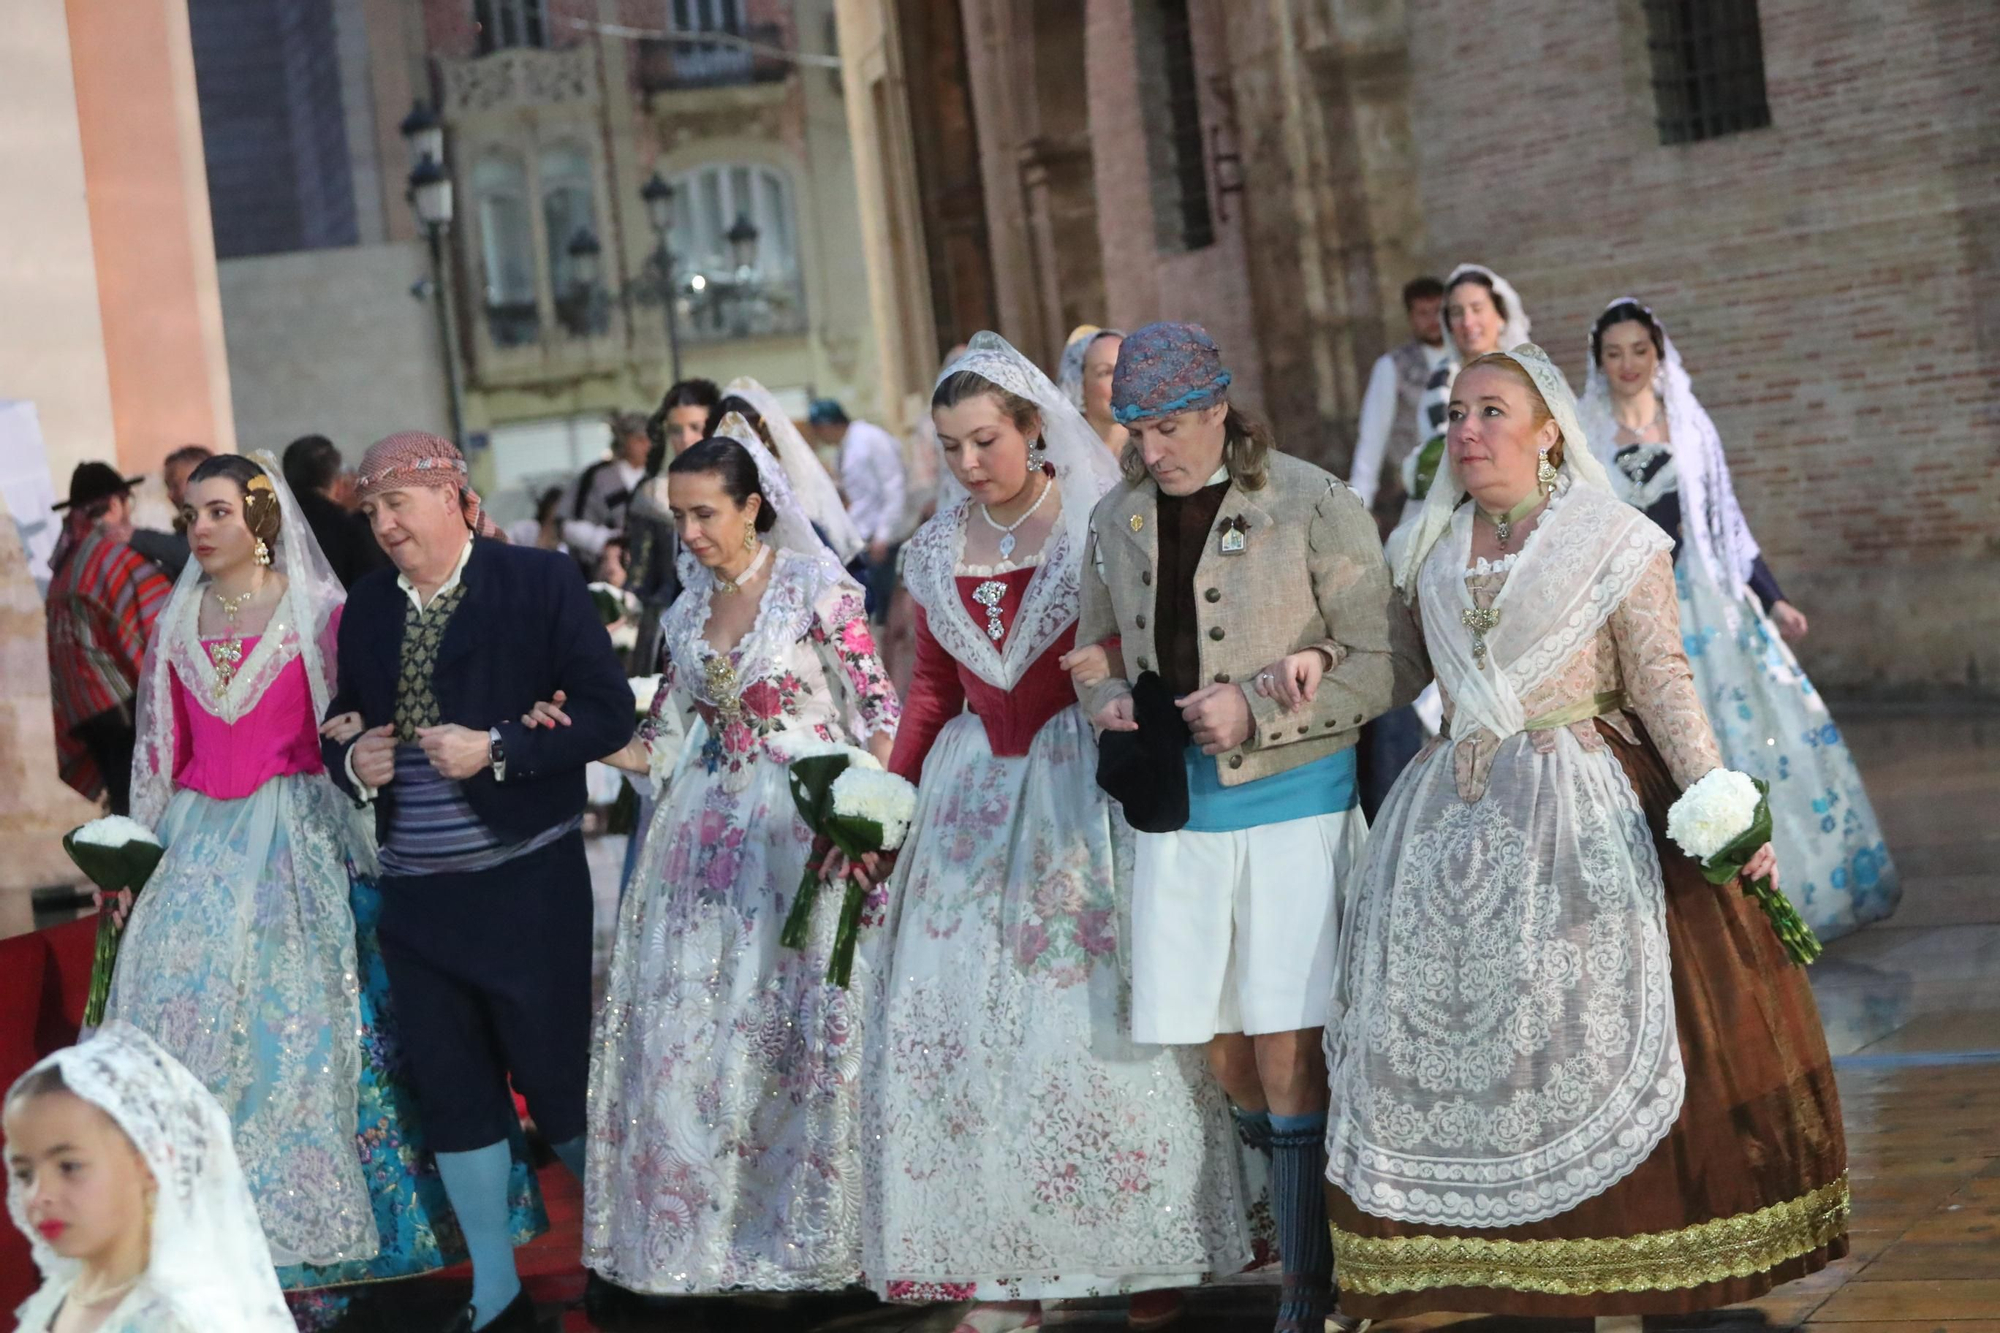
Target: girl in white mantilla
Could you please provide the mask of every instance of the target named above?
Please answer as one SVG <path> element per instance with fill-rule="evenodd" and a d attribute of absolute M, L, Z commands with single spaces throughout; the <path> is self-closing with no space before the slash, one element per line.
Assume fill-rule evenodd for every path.
<path fill-rule="evenodd" d="M 1833 939 L 1893 913 L 1901 895 L 1899 881 L 1859 773 L 1826 707 L 1789 647 L 1807 633 L 1807 619 L 1785 596 L 1763 558 L 1736 498 L 1718 430 L 1694 394 L 1678 350 L 1653 311 L 1628 296 L 1608 305 L 1592 327 L 1587 386 L 1579 409 L 1582 423 L 1618 494 L 1653 518 L 1676 542 L 1676 588 L 1687 655 L 1726 763 L 1768 783 L 1785 890 L 1820 939 Z"/>

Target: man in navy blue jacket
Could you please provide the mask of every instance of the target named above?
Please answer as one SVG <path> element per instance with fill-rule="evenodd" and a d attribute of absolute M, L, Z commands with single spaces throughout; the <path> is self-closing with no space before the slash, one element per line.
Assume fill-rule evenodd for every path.
<path fill-rule="evenodd" d="M 533 1330 L 533 1310 L 517 1278 L 508 1228 L 510 1077 L 557 1154 L 581 1179 L 589 1051 L 592 897 L 581 832 L 587 763 L 622 748 L 635 729 L 634 699 L 575 564 L 564 556 L 489 540 L 458 449 L 439 437 L 408 431 L 377 442 L 363 459 L 357 491 L 375 536 L 396 567 L 367 575 L 350 591 L 338 637 L 338 689 L 329 716 L 358 711 L 367 730 L 348 743 L 324 742 L 328 771 L 358 802 L 373 803 L 381 852 L 382 946 L 424 1130 L 474 1260 L 474 1300 L 445 1327 L 450 1332 Z M 569 726 L 530 729 L 521 720 L 537 703 L 561 697 Z"/>

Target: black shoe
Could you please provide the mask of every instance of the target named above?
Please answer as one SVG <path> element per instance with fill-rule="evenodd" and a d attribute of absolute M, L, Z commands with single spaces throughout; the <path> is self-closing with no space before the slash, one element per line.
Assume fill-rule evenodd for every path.
<path fill-rule="evenodd" d="M 523 1289 L 498 1316 L 481 1329 L 479 1333 L 542 1333 L 542 1326 L 528 1293 Z M 475 1308 L 469 1303 L 445 1326 L 439 1333 L 472 1333 L 474 1328 Z"/>

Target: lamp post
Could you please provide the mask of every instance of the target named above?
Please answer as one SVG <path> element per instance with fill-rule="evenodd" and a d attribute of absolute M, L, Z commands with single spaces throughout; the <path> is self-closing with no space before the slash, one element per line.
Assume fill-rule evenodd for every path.
<path fill-rule="evenodd" d="M 669 346 L 672 382 L 677 384 L 683 376 L 678 336 L 674 262 L 669 243 L 674 217 L 674 190 L 656 170 L 645 183 L 640 192 L 656 237 L 655 263 L 658 271 Z"/>
<path fill-rule="evenodd" d="M 730 291 L 737 336 L 747 336 L 749 323 L 747 316 L 750 302 L 748 294 L 754 282 L 760 232 L 747 214 L 741 214 L 725 234 L 734 268 Z"/>
<path fill-rule="evenodd" d="M 444 127 L 429 106 L 420 100 L 399 127 L 414 163 L 408 178 L 408 198 L 426 233 L 433 278 L 436 316 L 445 360 L 453 443 L 463 450 L 465 443 L 463 390 L 455 324 L 451 316 L 450 266 L 445 253 L 445 242 L 453 217 L 453 185 L 443 166 Z"/>
<path fill-rule="evenodd" d="M 565 248 L 570 261 L 569 299 L 573 313 L 571 324 L 572 332 L 582 335 L 597 333 L 598 285 L 601 269 L 601 244 L 588 226 L 578 227 Z"/>

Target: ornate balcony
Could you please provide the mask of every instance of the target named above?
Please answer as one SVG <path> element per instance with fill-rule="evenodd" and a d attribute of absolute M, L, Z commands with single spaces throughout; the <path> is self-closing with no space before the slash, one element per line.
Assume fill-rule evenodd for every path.
<path fill-rule="evenodd" d="M 784 82 L 793 70 L 793 63 L 781 53 L 785 39 L 783 28 L 773 24 L 746 24 L 739 33 L 715 33 L 716 41 L 693 38 L 650 38 L 637 41 L 636 66 L 640 89 L 647 94 Z"/>

